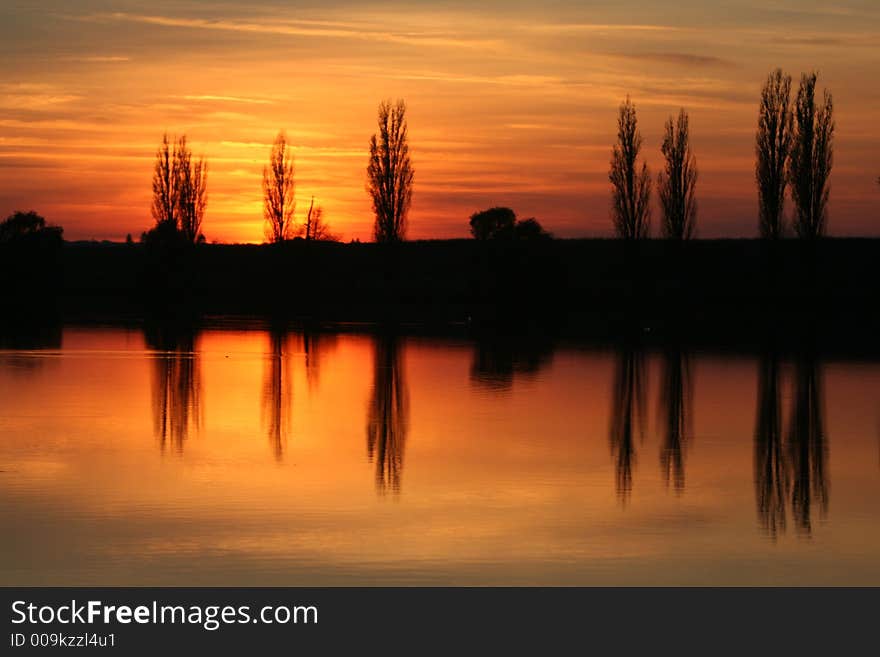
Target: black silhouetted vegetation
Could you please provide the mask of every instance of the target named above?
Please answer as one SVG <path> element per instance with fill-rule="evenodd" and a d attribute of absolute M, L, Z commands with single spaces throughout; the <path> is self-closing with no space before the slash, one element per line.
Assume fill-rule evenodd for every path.
<path fill-rule="evenodd" d="M 476 240 L 505 239 L 512 239 L 514 232 L 514 226 L 516 222 L 516 214 L 512 209 L 505 207 L 495 207 L 477 212 L 471 215 L 469 222 L 471 234 Z"/>
<path fill-rule="evenodd" d="M 50 311 L 63 285 L 63 228 L 47 224 L 46 219 L 33 210 L 28 211 L 16 211 L 0 223 L 0 290 L 0 316 L 5 312 L 18 313 L 22 307 L 32 306 L 38 315 Z"/>
<path fill-rule="evenodd" d="M 409 421 L 409 394 L 405 376 L 405 368 L 399 338 L 392 332 L 380 332 L 374 339 L 373 385 L 368 408 L 367 429 L 367 453 L 370 460 L 375 463 L 375 479 L 377 491 L 382 495 L 390 491 L 396 494 L 400 492 L 404 453 Z"/>
<path fill-rule="evenodd" d="M 800 240 L 781 240 L 769 253 L 766 243 L 756 240 L 697 240 L 684 250 L 668 240 L 640 240 L 637 258 L 630 258 L 632 245 L 623 240 L 412 241 L 400 244 L 395 257 L 402 275 L 389 277 L 384 267 L 389 255 L 381 244 L 293 240 L 281 245 L 240 245 L 204 244 L 184 258 L 167 257 L 143 244 L 68 242 L 57 256 L 57 271 L 37 299 L 41 305 L 60 304 L 68 314 L 138 312 L 169 305 L 210 313 L 262 313 L 323 320 L 478 321 L 497 320 L 509 328 L 530 320 L 559 318 L 583 328 L 589 322 L 605 324 L 619 317 L 641 317 L 653 324 L 679 318 L 689 334 L 719 335 L 738 342 L 814 308 L 820 322 L 836 334 L 851 333 L 853 343 L 865 344 L 880 322 L 876 299 L 880 298 L 880 240 L 836 238 L 811 244 Z M 19 258 L 21 275 L 9 276 L 11 294 L 38 275 L 45 276 L 44 266 Z M 807 248 L 814 250 L 815 277 L 805 276 Z M 12 261 L 3 257 L 0 268 L 9 271 Z M 295 295 L 289 294 L 292 281 L 300 282 Z"/>
<path fill-rule="evenodd" d="M 822 236 L 826 233 L 828 199 L 830 194 L 829 179 L 833 161 L 833 134 L 834 128 L 832 95 L 825 89 L 821 107 L 815 99 L 817 74 L 803 74 L 794 109 L 794 131 L 792 149 L 789 161 L 789 175 L 792 195 L 796 210 L 794 227 L 798 236 L 805 239 L 814 239 Z"/>
<path fill-rule="evenodd" d="M 269 165 L 264 167 L 262 180 L 264 204 L 265 233 L 267 241 L 278 244 L 294 237 L 295 188 L 293 155 L 285 134 L 282 132 L 277 135 L 270 152 Z"/>
<path fill-rule="evenodd" d="M 179 225 L 186 241 L 190 243 L 196 243 L 205 239 L 201 229 L 207 205 L 207 164 L 203 157 L 193 161 L 192 154 L 186 143 L 185 137 L 181 137 L 178 148 L 180 153 L 179 175 L 180 179 L 178 204 L 179 208 Z"/>
<path fill-rule="evenodd" d="M 514 227 L 514 237 L 519 240 L 527 241 L 532 240 L 544 240 L 553 238 L 551 233 L 545 230 L 538 220 L 533 217 L 517 221 Z"/>
<path fill-rule="evenodd" d="M 171 140 L 166 132 L 156 154 L 152 184 L 153 193 L 151 211 L 156 225 L 144 235 L 144 241 L 166 243 L 181 241 L 192 244 L 205 240 L 201 229 L 207 205 L 207 164 L 204 158 L 194 160 L 185 135 Z"/>
<path fill-rule="evenodd" d="M 178 160 L 176 156 L 176 144 L 165 132 L 160 146 L 156 154 L 152 184 L 153 195 L 152 200 L 151 213 L 157 225 L 173 225 L 177 223 L 178 194 L 177 186 L 178 182 L 177 170 Z"/>
<path fill-rule="evenodd" d="M 199 311 L 259 313 L 326 319 L 497 321 L 513 325 L 536 318 L 565 318 L 583 327 L 638 316 L 656 322 L 688 318 L 694 330 L 712 323 L 712 332 L 754 332 L 751 319 L 768 312 L 795 315 L 813 307 L 843 332 L 844 316 L 859 316 L 846 330 L 868 335 L 877 320 L 879 239 L 781 241 L 773 246 L 750 240 L 701 240 L 684 248 L 657 240 L 633 240 L 649 236 L 651 177 L 641 155 L 642 140 L 630 98 L 619 107 L 618 134 L 610 170 L 615 226 L 622 240 L 552 239 L 535 219 L 518 220 L 510 208 L 493 208 L 472 216 L 473 240 L 436 240 L 402 243 L 413 183 L 404 104 L 381 103 L 378 132 L 372 138 L 367 187 L 373 199 L 377 242 L 399 242 L 393 250 L 376 243 L 333 243 L 320 205 L 313 202 L 305 215 L 304 238 L 294 224 L 294 171 L 292 154 L 283 133 L 275 140 L 263 180 L 269 239 L 274 245 L 190 244 L 200 234 L 199 203 L 182 202 L 182 186 L 204 191 L 204 166 L 193 160 L 185 139 L 164 137 L 156 155 L 152 210 L 157 223 L 140 244 L 69 243 L 62 249 L 61 230 L 19 217 L 0 228 L 0 270 L 6 298 L 30 299 L 32 306 L 62 305 L 70 312 L 129 310 L 134 313 L 172 307 Z M 765 86 L 757 147 L 759 160 L 756 177 L 772 179 L 761 193 L 766 234 L 780 236 L 785 182 L 779 175 L 787 144 L 785 127 L 797 116 L 788 174 L 796 201 L 800 235 L 824 234 L 833 129 L 830 95 L 821 108 L 815 105 L 815 76 L 805 76 L 794 114 L 784 109 L 788 79 L 777 71 Z M 681 121 L 666 128 L 670 163 L 691 163 Z M 667 233 L 684 236 L 692 232 L 687 202 L 690 186 L 680 185 L 674 197 L 686 199 Z M 181 206 L 195 208 L 194 220 L 181 221 Z M 30 240 L 50 247 L 34 251 L 23 247 Z M 774 155 L 761 156 L 764 142 Z M 291 296 L 291 281 L 301 282 Z"/>
<path fill-rule="evenodd" d="M 20 248 L 32 245 L 41 246 L 58 247 L 62 244 L 63 229 L 58 226 L 48 225 L 44 217 L 32 210 L 27 212 L 16 211 L 0 223 L 0 244 L 15 246 Z"/>
<path fill-rule="evenodd" d="M 306 241 L 340 241 L 339 236 L 332 231 L 324 218 L 323 208 L 319 205 L 316 206 L 312 197 L 303 227 L 304 237 Z"/>
<path fill-rule="evenodd" d="M 617 236 L 624 239 L 640 239 L 648 236 L 650 228 L 650 203 L 651 179 L 647 164 L 643 161 L 639 167 L 639 156 L 642 144 L 642 137 L 638 127 L 635 107 L 628 95 L 625 102 L 620 105 L 618 117 L 618 140 L 613 149 L 609 176 L 612 186 L 612 218 Z"/>
<path fill-rule="evenodd" d="M 499 241 L 516 239 L 521 240 L 531 240 L 548 239 L 552 237 L 534 217 L 518 221 L 515 213 L 512 209 L 505 207 L 494 207 L 471 214 L 469 222 L 471 234 L 477 240 L 482 241 L 495 240 Z"/>
<path fill-rule="evenodd" d="M 378 111 L 378 132 L 371 137 L 369 164 L 367 170 L 367 190 L 371 198 L 375 217 L 374 238 L 378 243 L 401 242 L 406 236 L 408 214 L 411 203 L 414 173 L 409 152 L 406 107 L 403 100 L 398 100 L 393 106 L 390 101 L 382 101 Z"/>
<path fill-rule="evenodd" d="M 793 119 L 790 102 L 791 77 L 779 69 L 775 69 L 768 77 L 762 89 L 756 143 L 756 167 L 755 172 L 758 189 L 759 207 L 759 231 L 762 238 L 779 239 L 785 235 L 784 212 L 785 192 L 787 181 L 786 169 L 792 145 Z"/>
<path fill-rule="evenodd" d="M 676 120 L 669 118 L 666 124 L 661 150 L 665 160 L 665 169 L 658 174 L 658 189 L 662 214 L 662 232 L 665 237 L 671 239 L 689 239 L 695 235 L 697 206 L 695 195 L 695 187 L 697 179 L 696 161 L 690 146 L 688 113 L 682 108 Z"/>

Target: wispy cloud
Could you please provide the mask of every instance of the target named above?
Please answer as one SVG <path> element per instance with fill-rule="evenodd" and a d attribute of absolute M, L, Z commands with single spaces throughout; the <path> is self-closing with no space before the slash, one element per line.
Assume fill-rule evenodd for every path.
<path fill-rule="evenodd" d="M 675 52 L 639 52 L 635 53 L 614 53 L 610 56 L 621 58 L 646 62 L 656 62 L 687 67 L 724 67 L 733 66 L 734 62 L 720 57 L 714 56 Z"/>
<path fill-rule="evenodd" d="M 79 100 L 81 96 L 75 94 L 55 93 L 26 93 L 22 94 L 6 94 L 0 95 L 0 107 L 7 109 L 28 110 L 35 110 L 49 108 Z"/>
<path fill-rule="evenodd" d="M 131 61 L 131 58 L 127 56 L 115 55 L 84 55 L 80 56 L 65 56 L 60 59 L 66 61 L 95 63 L 122 63 Z"/>
<path fill-rule="evenodd" d="M 425 81 L 485 85 L 495 85 L 519 87 L 536 87 L 561 84 L 565 81 L 558 76 L 546 75 L 515 74 L 491 76 L 479 75 L 471 75 L 442 72 L 404 72 L 380 74 L 376 77 L 398 80 Z"/>
<path fill-rule="evenodd" d="M 297 21 L 283 20 L 261 21 L 243 21 L 223 18 L 210 20 L 206 19 L 115 12 L 104 14 L 91 14 L 77 19 L 96 22 L 119 21 L 134 22 L 172 28 L 180 28 L 288 36 L 360 40 L 423 46 L 466 48 L 498 47 L 500 41 L 478 37 L 471 38 L 456 36 L 446 32 L 436 32 L 428 30 L 415 30 L 387 31 L 368 24 L 355 28 L 349 24 L 330 21 Z"/>
<path fill-rule="evenodd" d="M 522 29 L 526 31 L 549 33 L 601 33 L 624 32 L 679 32 L 692 31 L 689 27 L 655 24 L 622 24 L 600 23 L 549 23 L 543 24 L 524 25 Z"/>
<path fill-rule="evenodd" d="M 226 102 L 250 104 L 262 104 L 266 105 L 274 103 L 273 101 L 265 99 L 220 95 L 185 95 L 181 97 L 186 100 L 197 101 L 209 101 Z"/>

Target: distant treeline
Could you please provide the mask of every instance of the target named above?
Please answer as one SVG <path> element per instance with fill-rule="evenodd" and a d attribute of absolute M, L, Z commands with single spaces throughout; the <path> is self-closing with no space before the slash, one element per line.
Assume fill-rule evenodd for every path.
<path fill-rule="evenodd" d="M 52 263 L 54 284 L 35 296 L 27 282 L 45 266 L 33 260 L 18 261 L 15 277 L 7 277 L 6 307 L 16 297 L 20 306 L 58 307 L 68 316 L 166 313 L 175 314 L 260 314 L 326 320 L 479 322 L 497 319 L 514 327 L 529 323 L 577 318 L 605 324 L 619 317 L 649 322 L 692 324 L 695 330 L 705 318 L 731 332 L 773 325 L 775 315 L 790 313 L 840 321 L 855 314 L 874 317 L 880 304 L 880 239 L 833 239 L 818 241 L 704 240 L 685 243 L 655 240 L 633 242 L 610 240 L 431 241 L 396 244 L 309 242 L 302 241 L 273 245 L 203 245 L 183 256 L 145 244 L 67 243 Z M 859 320 L 852 330 L 872 325 Z"/>
<path fill-rule="evenodd" d="M 835 125 L 832 96 L 826 89 L 817 101 L 817 74 L 803 74 L 796 95 L 792 98 L 792 77 L 778 68 L 768 76 L 762 88 L 755 137 L 755 175 L 758 203 L 757 224 L 761 238 L 774 239 L 792 235 L 811 240 L 827 234 L 830 178 L 833 162 Z M 141 241 L 168 247 L 183 244 L 196 245 L 207 241 L 203 230 L 208 204 L 208 160 L 194 157 L 186 136 L 170 137 L 166 132 L 156 153 L 152 182 L 151 213 L 155 224 L 141 235 Z M 405 101 L 385 101 L 379 104 L 377 132 L 370 137 L 365 188 L 370 198 L 374 217 L 373 236 L 377 243 L 398 243 L 406 239 L 416 171 L 410 156 Z M 652 194 L 655 182 L 644 156 L 635 105 L 628 95 L 617 111 L 617 138 L 612 148 L 608 177 L 611 187 L 611 221 L 616 237 L 634 241 L 652 236 Z M 669 240 L 688 240 L 698 235 L 697 158 L 691 146 L 689 116 L 685 107 L 666 121 L 661 148 L 663 166 L 656 177 L 657 203 L 661 213 L 659 235 Z M 307 241 L 339 241 L 342 237 L 331 230 L 321 205 L 312 196 L 306 211 L 297 216 L 294 150 L 281 130 L 272 145 L 262 177 L 264 235 L 268 243 L 280 243 L 300 239 Z M 512 209 L 501 206 L 475 211 L 470 217 L 470 233 L 477 240 L 542 239 L 553 237 L 534 216 L 518 222 Z M 795 208 L 789 220 L 784 208 L 789 196 Z"/>
<path fill-rule="evenodd" d="M 156 224 L 138 241 L 112 245 L 63 243 L 61 231 L 34 212 L 17 212 L 0 224 L 0 268 L 8 307 L 26 308 L 104 309 L 173 307 L 191 312 L 264 312 L 333 318 L 438 317 L 453 320 L 494 316 L 546 317 L 560 315 L 667 317 L 730 316 L 733 323 L 782 310 L 819 313 L 846 309 L 871 314 L 878 305 L 878 240 L 820 240 L 827 233 L 828 176 L 831 170 L 834 126 L 830 93 L 818 104 L 815 99 L 816 75 L 803 75 L 795 101 L 791 100 L 791 78 L 778 69 L 768 77 L 762 92 L 756 142 L 756 180 L 758 184 L 760 240 L 697 241 L 696 159 L 690 148 L 687 111 L 669 119 L 662 149 L 666 166 L 657 178 L 663 240 L 650 240 L 652 178 L 642 156 L 635 107 L 629 98 L 619 107 L 618 136 L 611 160 L 612 217 L 619 240 L 555 240 L 535 218 L 518 219 L 512 208 L 494 207 L 470 215 L 471 240 L 405 241 L 415 174 L 409 153 L 405 103 L 382 102 L 378 110 L 378 131 L 370 138 L 366 185 L 374 210 L 374 243 L 338 243 L 313 198 L 302 220 L 295 220 L 293 152 L 280 132 L 263 173 L 264 218 L 268 245 L 209 245 L 202 236 L 208 193 L 206 159 L 194 158 L 185 137 L 162 139 L 154 168 L 152 213 Z M 784 208 L 787 193 L 795 204 L 793 220 L 786 222 Z M 794 233 L 800 240 L 779 240 Z"/>

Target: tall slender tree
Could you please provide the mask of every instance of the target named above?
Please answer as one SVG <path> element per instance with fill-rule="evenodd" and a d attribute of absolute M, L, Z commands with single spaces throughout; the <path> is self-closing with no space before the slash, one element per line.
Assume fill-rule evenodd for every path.
<path fill-rule="evenodd" d="M 388 101 L 383 101 L 378 108 L 378 132 L 370 138 L 370 156 L 367 172 L 367 190 L 371 197 L 375 217 L 374 236 L 377 242 L 397 242 L 405 239 L 408 213 L 411 203 L 414 173 L 409 153 L 406 108 L 404 100 L 398 100 L 394 106 Z"/>
<path fill-rule="evenodd" d="M 207 178 L 207 164 L 203 157 L 194 162 L 185 134 L 178 138 L 171 138 L 165 133 L 156 154 L 152 184 L 153 194 L 151 213 L 161 234 L 168 236 L 182 234 L 187 241 L 194 243 L 201 238 L 201 226 L 207 204 L 206 182 Z"/>
<path fill-rule="evenodd" d="M 157 225 L 176 225 L 178 217 L 178 172 L 179 160 L 177 152 L 177 141 L 173 140 L 165 133 L 156 154 L 152 183 L 153 195 L 151 213 Z"/>
<path fill-rule="evenodd" d="M 625 102 L 620 105 L 618 119 L 618 141 L 613 147 L 609 179 L 612 185 L 612 216 L 617 236 L 627 239 L 640 239 L 648 236 L 650 227 L 650 202 L 651 180 L 646 162 L 642 162 L 640 168 L 638 160 L 642 144 L 642 137 L 638 127 L 635 107 L 628 95 Z"/>
<path fill-rule="evenodd" d="M 671 116 L 667 121 L 661 150 L 665 158 L 665 170 L 658 173 L 658 187 L 663 217 L 662 231 L 665 237 L 672 239 L 689 239 L 695 234 L 697 205 L 695 197 L 695 186 L 697 179 L 696 161 L 689 144 L 689 121 L 687 112 L 681 108 L 676 121 Z"/>
<path fill-rule="evenodd" d="M 203 156 L 194 161 L 191 151 L 187 145 L 186 137 L 182 136 L 178 141 L 176 150 L 177 174 L 177 211 L 179 228 L 188 242 L 196 244 L 202 237 L 201 228 L 207 204 L 207 164 Z"/>
<path fill-rule="evenodd" d="M 794 129 L 793 146 L 789 161 L 789 174 L 792 196 L 796 207 L 795 230 L 799 237 L 806 239 L 818 238 L 825 234 L 827 222 L 827 205 L 830 191 L 829 178 L 833 161 L 833 134 L 834 128 L 832 95 L 825 89 L 822 105 L 818 106 L 815 99 L 816 73 L 802 75 L 794 112 Z"/>
<path fill-rule="evenodd" d="M 756 143 L 756 164 L 755 175 L 758 188 L 759 206 L 759 229 L 762 238 L 777 239 L 784 235 L 784 203 L 786 182 L 786 166 L 792 145 L 792 113 L 790 105 L 791 77 L 779 69 L 775 69 L 768 77 L 762 89 Z"/>
<path fill-rule="evenodd" d="M 264 215 L 266 222 L 266 237 L 270 242 L 278 243 L 291 238 L 294 232 L 295 189 L 293 156 L 284 133 L 280 132 L 276 137 L 271 150 L 269 165 L 263 168 Z"/>

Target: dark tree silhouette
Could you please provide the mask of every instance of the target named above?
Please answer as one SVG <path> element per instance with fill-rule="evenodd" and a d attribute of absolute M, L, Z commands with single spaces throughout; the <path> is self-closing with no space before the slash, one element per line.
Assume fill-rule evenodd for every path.
<path fill-rule="evenodd" d="M 626 504 L 631 494 L 633 479 L 632 471 L 636 456 L 634 437 L 636 424 L 640 433 L 643 431 L 645 394 L 644 390 L 643 355 L 639 349 L 628 346 L 621 349 L 617 356 L 612 402 L 610 433 L 611 450 L 615 460 L 616 492 L 622 503 Z"/>
<path fill-rule="evenodd" d="M 178 220 L 178 198 L 179 194 L 178 183 L 179 178 L 178 171 L 179 160 L 176 150 L 176 141 L 170 139 L 166 132 L 156 154 L 152 184 L 153 194 L 151 212 L 157 226 L 164 225 L 177 226 Z"/>
<path fill-rule="evenodd" d="M 409 413 L 409 396 L 405 376 L 405 368 L 402 362 L 401 349 L 396 336 L 389 334 L 376 335 L 374 350 L 374 382 L 368 409 L 367 436 L 367 448 L 368 458 L 375 461 L 376 472 L 375 476 L 377 491 L 383 495 L 389 490 L 399 494 L 405 444 L 408 431 Z"/>
<path fill-rule="evenodd" d="M 795 390 L 787 442 L 785 447 L 791 486 L 792 515 L 798 530 L 808 535 L 812 532 L 812 503 L 819 503 L 820 513 L 824 515 L 827 511 L 829 495 L 826 466 L 827 458 L 827 442 L 824 425 L 823 395 L 821 373 L 818 365 L 814 359 L 808 355 L 798 359 L 795 369 Z"/>
<path fill-rule="evenodd" d="M 332 232 L 329 226 L 324 219 L 323 209 L 320 205 L 315 206 L 314 201 L 314 197 L 312 197 L 309 209 L 303 230 L 306 241 L 339 241 L 339 236 Z"/>
<path fill-rule="evenodd" d="M 486 210 L 480 211 L 471 215 L 469 222 L 471 234 L 476 240 L 507 239 L 513 238 L 514 233 L 514 227 L 516 223 L 516 214 L 512 209 L 505 207 L 493 207 Z"/>
<path fill-rule="evenodd" d="M 523 220 L 517 221 L 514 227 L 514 235 L 517 240 L 523 240 L 528 241 L 552 239 L 552 234 L 543 228 L 536 218 L 528 218 Z"/>
<path fill-rule="evenodd" d="M 48 225 L 43 217 L 32 210 L 26 212 L 16 211 L 0 223 L 0 279 L 3 291 L 0 303 L 0 330 L 7 322 L 14 324 L 28 316 L 52 315 L 56 300 L 62 293 L 66 267 L 62 255 L 64 251 L 63 231 L 61 227 Z"/>
<path fill-rule="evenodd" d="M 178 190 L 177 194 L 178 216 L 179 228 L 188 242 L 196 243 L 204 239 L 201 229 L 207 204 L 207 163 L 203 157 L 193 161 L 192 154 L 186 143 L 186 137 L 182 136 L 178 142 L 177 153 L 179 160 L 177 167 L 178 180 L 177 185 Z"/>
<path fill-rule="evenodd" d="M 681 108 L 676 121 L 671 116 L 666 123 L 664 138 L 661 149 L 665 159 L 665 170 L 658 174 L 658 189 L 663 218 L 662 230 L 665 237 L 672 239 L 689 239 L 695 234 L 697 205 L 695 198 L 695 186 L 697 179 L 696 161 L 689 144 L 689 121 L 687 112 Z"/>
<path fill-rule="evenodd" d="M 647 164 L 643 162 L 639 168 L 638 158 L 642 143 L 642 138 L 637 126 L 637 120 L 635 107 L 628 95 L 626 101 L 620 105 L 618 119 L 618 140 L 613 148 L 609 178 L 612 185 L 612 216 L 617 236 L 627 239 L 640 239 L 648 236 L 650 227 L 650 203 L 651 180 Z"/>
<path fill-rule="evenodd" d="M 762 238 L 777 239 L 784 235 L 784 203 L 786 182 L 786 166 L 792 145 L 792 113 L 790 105 L 791 77 L 783 73 L 782 69 L 777 69 L 768 76 L 762 89 L 756 143 L 756 165 L 755 172 L 758 189 L 759 205 L 759 229 Z"/>
<path fill-rule="evenodd" d="M 367 190 L 370 195 L 375 216 L 374 235 L 377 242 L 397 242 L 405 239 L 408 213 L 411 203 L 414 173 L 409 153 L 407 120 L 405 116 L 406 106 L 402 99 L 392 106 L 391 101 L 385 101 L 380 104 L 378 112 L 378 133 L 372 136 L 370 142 L 370 158 L 367 170 Z"/>
<path fill-rule="evenodd" d="M 162 327 L 146 327 L 146 344 L 153 352 L 153 365 L 152 396 L 154 431 L 163 450 L 170 443 L 175 451 L 182 452 L 185 441 L 191 433 L 201 428 L 201 386 L 200 361 L 197 346 L 198 332 L 191 327 Z"/>
<path fill-rule="evenodd" d="M 276 137 L 271 150 L 269 165 L 264 167 L 262 183 L 264 200 L 264 215 L 266 223 L 265 233 L 267 240 L 273 243 L 279 243 L 292 238 L 294 231 L 295 189 L 293 156 L 284 133 L 280 132 Z"/>
<path fill-rule="evenodd" d="M 780 383 L 780 365 L 778 356 L 771 352 L 762 356 L 759 366 L 759 371 L 756 421 L 754 441 L 754 473 L 756 504 L 760 526 L 767 535 L 774 539 L 786 529 L 786 512 L 785 508 L 789 487 L 782 436 Z"/>
<path fill-rule="evenodd" d="M 312 238 L 312 234 L 313 216 L 316 220 L 322 212 L 320 206 L 316 209 L 314 205 L 314 196 L 312 196 L 304 227 L 306 241 L 310 241 Z"/>
<path fill-rule="evenodd" d="M 796 207 L 794 226 L 799 237 L 806 239 L 818 238 L 825 234 L 827 221 L 827 206 L 830 190 L 828 181 L 833 163 L 833 134 L 834 128 L 832 95 L 825 89 L 822 107 L 818 106 L 815 99 L 816 73 L 802 75 L 794 111 L 794 133 L 792 149 L 789 160 L 789 175 L 792 197 Z"/>
<path fill-rule="evenodd" d="M 152 239 L 172 240 L 180 236 L 189 243 L 195 243 L 204 239 L 200 230 L 207 204 L 207 165 L 203 157 L 194 162 L 185 135 L 173 140 L 165 133 L 156 154 L 152 184 L 153 194 L 151 212 L 156 224 L 149 236 Z"/>
<path fill-rule="evenodd" d="M 506 207 L 492 207 L 472 214 L 469 221 L 471 234 L 476 239 L 481 241 L 494 240 L 509 240 L 514 239 L 527 241 L 553 238 L 534 217 L 517 221 L 515 212 L 511 209 Z"/>
<path fill-rule="evenodd" d="M 63 229 L 57 226 L 48 225 L 44 217 L 31 210 L 26 212 L 17 211 L 7 217 L 0 225 L 0 244 L 22 244 L 27 243 L 61 245 Z"/>
<path fill-rule="evenodd" d="M 678 494 L 683 493 L 685 486 L 685 453 L 690 434 L 690 412 L 692 391 L 689 360 L 686 354 L 679 349 L 671 349 L 665 354 L 664 361 L 661 395 L 661 413 L 664 429 L 664 440 L 660 455 L 660 464 L 667 486 L 671 483 Z"/>

